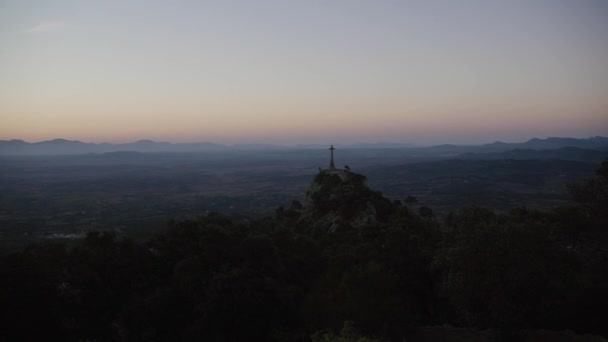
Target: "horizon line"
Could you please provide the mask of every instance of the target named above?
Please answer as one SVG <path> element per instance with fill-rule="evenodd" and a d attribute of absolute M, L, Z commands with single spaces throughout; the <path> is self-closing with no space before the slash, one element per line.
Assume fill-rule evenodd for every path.
<path fill-rule="evenodd" d="M 464 144 L 454 143 L 424 144 L 418 144 L 409 142 L 387 141 L 373 141 L 375 142 L 364 141 L 349 143 L 334 143 L 330 142 L 308 143 L 282 143 L 260 142 L 224 143 L 203 140 L 186 142 L 174 142 L 161 140 L 141 139 L 125 142 L 91 142 L 80 140 L 74 140 L 63 138 L 56 138 L 37 141 L 27 141 L 23 139 L 0 139 L 0 142 L 21 142 L 29 144 L 35 144 L 61 141 L 66 142 L 87 144 L 100 145 L 121 145 L 141 143 L 149 143 L 179 145 L 200 144 L 209 144 L 227 147 L 233 146 L 252 145 L 283 146 L 288 147 L 309 146 L 332 145 L 341 146 L 364 145 L 379 145 L 383 144 L 404 145 L 408 145 L 412 147 L 423 147 L 445 145 L 457 145 L 461 146 L 476 145 L 482 145 L 498 143 L 516 144 L 528 142 L 532 140 L 565 139 L 576 139 L 580 140 L 598 138 L 608 138 L 608 133 L 607 136 L 599 135 L 587 136 L 582 138 L 578 138 L 570 136 L 556 136 L 532 137 L 523 141 L 504 141 L 498 140 L 475 143 L 468 143 Z"/>

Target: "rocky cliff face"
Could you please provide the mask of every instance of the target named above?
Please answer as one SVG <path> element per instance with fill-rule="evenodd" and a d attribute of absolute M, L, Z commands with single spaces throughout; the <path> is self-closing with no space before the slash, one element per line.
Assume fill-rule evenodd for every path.
<path fill-rule="evenodd" d="M 372 190 L 365 185 L 366 177 L 358 173 L 343 171 L 334 171 L 324 170 L 317 174 L 311 184 L 307 193 L 307 203 L 302 209 L 302 214 L 299 221 L 321 230 L 330 232 L 342 229 L 358 228 L 369 225 L 374 225 L 380 222 L 386 222 L 395 210 L 395 205 L 379 192 Z"/>

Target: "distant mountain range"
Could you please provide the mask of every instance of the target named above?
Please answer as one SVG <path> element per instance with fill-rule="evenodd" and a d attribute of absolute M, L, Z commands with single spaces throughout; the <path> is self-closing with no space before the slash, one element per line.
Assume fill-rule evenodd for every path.
<path fill-rule="evenodd" d="M 457 159 L 480 160 L 503 160 L 507 159 L 520 160 L 537 160 L 556 159 L 574 161 L 581 161 L 599 163 L 608 157 L 608 149 L 591 149 L 575 147 L 561 147 L 563 148 L 551 149 L 541 149 L 537 150 L 533 149 L 522 149 L 518 148 L 502 152 L 484 153 L 465 153 L 458 156 Z"/>
<path fill-rule="evenodd" d="M 130 143 L 119 144 L 103 143 L 97 144 L 61 139 L 52 140 L 30 143 L 20 140 L 10 140 L 8 141 L 0 140 L 0 155 L 50 155 L 71 154 L 104 153 L 122 151 L 151 152 L 180 152 L 195 151 L 224 148 L 224 145 L 207 142 L 191 143 L 181 143 L 157 142 L 150 140 L 142 140 Z"/>
<path fill-rule="evenodd" d="M 325 145 L 300 145 L 292 146 L 268 144 L 248 144 L 226 145 L 209 142 L 181 143 L 158 142 L 150 140 L 142 140 L 130 143 L 117 144 L 105 143 L 90 143 L 61 139 L 56 139 L 32 143 L 21 140 L 0 140 L 0 155 L 51 155 L 103 153 L 122 151 L 151 152 L 187 152 L 228 149 L 255 149 L 259 150 L 270 149 L 300 149 L 325 148 Z M 387 143 L 363 143 L 347 145 L 335 145 L 342 148 L 357 148 L 380 149 L 395 148 L 408 149 L 413 154 L 418 154 L 444 156 L 458 156 L 463 154 L 490 153 L 500 153 L 513 150 L 547 150 L 565 148 L 573 148 L 597 150 L 608 150 L 608 138 L 598 136 L 584 139 L 555 137 L 543 139 L 534 138 L 522 143 L 513 143 L 495 142 L 490 144 L 476 145 L 440 145 L 428 147 L 418 147 L 408 144 L 385 142 Z M 518 155 L 531 152 L 517 151 Z"/>
<path fill-rule="evenodd" d="M 526 149 L 531 150 L 550 150 L 570 147 L 595 150 L 603 150 L 608 149 L 608 137 L 597 136 L 595 137 L 585 138 L 581 139 L 564 137 L 549 137 L 545 139 L 534 138 L 522 143 L 506 143 L 498 141 L 493 143 L 480 145 L 441 145 L 433 146 L 421 149 L 423 152 L 445 156 L 456 156 L 467 153 L 497 153 L 509 151 Z"/>

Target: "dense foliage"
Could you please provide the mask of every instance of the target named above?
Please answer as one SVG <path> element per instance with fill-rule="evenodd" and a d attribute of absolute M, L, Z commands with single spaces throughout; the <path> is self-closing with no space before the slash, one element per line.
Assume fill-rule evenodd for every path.
<path fill-rule="evenodd" d="M 414 201 L 392 203 L 366 188 L 359 178 L 354 189 L 368 194 L 378 204 L 380 219 L 370 224 L 321 232 L 300 219 L 307 209 L 295 201 L 288 209 L 280 208 L 275 217 L 252 221 L 239 220 L 213 213 L 196 219 L 170 222 L 168 231 L 140 244 L 107 232 L 92 232 L 79 244 L 71 247 L 57 243 L 40 243 L 1 259 L 0 267 L 1 333 L 9 340 L 63 340 L 170 341 L 191 340 L 220 341 L 351 341 L 402 340 L 420 326 L 442 324 L 479 328 L 492 328 L 510 335 L 524 329 L 564 329 L 608 335 L 603 312 L 608 305 L 608 261 L 607 224 L 608 160 L 592 180 L 571 186 L 579 204 L 543 212 L 522 207 L 504 215 L 478 207 L 465 207 L 440 220 L 434 217 L 431 208 L 417 208 Z M 317 215 L 334 209 L 346 216 L 353 214 L 338 202 L 321 201 L 313 211 Z M 346 194 L 358 211 L 365 206 L 360 197 Z M 332 177 L 318 181 L 337 183 Z M 320 193 L 320 200 L 331 195 Z"/>

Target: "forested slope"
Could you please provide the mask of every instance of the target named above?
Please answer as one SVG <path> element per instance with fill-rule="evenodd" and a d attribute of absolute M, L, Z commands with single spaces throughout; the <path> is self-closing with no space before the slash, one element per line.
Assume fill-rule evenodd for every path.
<path fill-rule="evenodd" d="M 430 208 L 413 209 L 404 203 L 392 202 L 366 186 L 364 176 L 352 173 L 344 177 L 321 173 L 313 181 L 305 205 L 294 201 L 290 206 L 278 208 L 273 217 L 250 221 L 211 213 L 196 219 L 172 221 L 166 231 L 142 244 L 116 237 L 112 232 L 93 232 L 73 247 L 51 242 L 28 246 L 24 251 L 3 257 L 0 262 L 0 292 L 2 333 L 10 340 L 192 341 L 333 341 L 342 328 L 342 341 L 355 340 L 361 334 L 377 340 L 396 341 L 415 337 L 418 327 L 447 324 L 478 329 L 492 328 L 498 338 L 519 339 L 532 329 L 571 330 L 608 336 L 604 313 L 608 303 L 608 254 L 606 237 L 608 178 L 608 161 L 604 162 L 594 179 L 571 186 L 576 203 L 542 212 L 521 207 L 503 215 L 480 207 L 463 207 L 439 221 Z"/>

